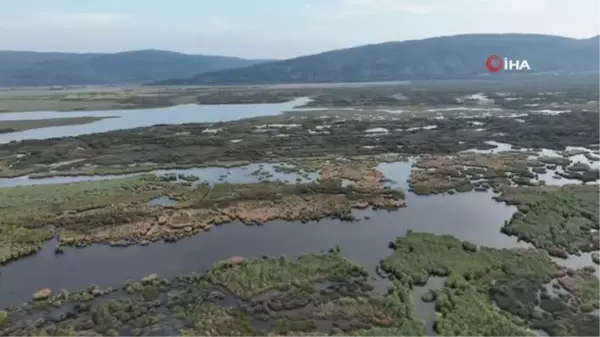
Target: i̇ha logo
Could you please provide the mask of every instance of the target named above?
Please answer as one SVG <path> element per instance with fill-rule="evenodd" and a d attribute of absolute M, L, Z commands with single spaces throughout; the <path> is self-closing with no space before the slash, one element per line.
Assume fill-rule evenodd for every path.
<path fill-rule="evenodd" d="M 502 58 L 496 55 L 490 55 L 486 60 L 485 65 L 489 72 L 496 73 L 502 70 L 515 70 L 519 71 L 524 70 L 532 70 L 527 60 L 511 60 L 506 57 Z"/>

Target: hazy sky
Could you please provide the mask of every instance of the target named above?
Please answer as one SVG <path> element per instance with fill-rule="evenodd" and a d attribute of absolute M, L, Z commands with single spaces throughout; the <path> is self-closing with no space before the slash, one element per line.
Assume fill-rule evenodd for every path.
<path fill-rule="evenodd" d="M 365 44 L 467 33 L 487 33 L 514 32 L 551 34 L 582 38 L 599 34 L 600 0 L 214 0 L 0 0 L 0 49 L 50 51 L 91 52 L 111 52 L 136 49 L 165 49 L 189 53 L 216 54 L 258 58 L 285 58 Z"/>

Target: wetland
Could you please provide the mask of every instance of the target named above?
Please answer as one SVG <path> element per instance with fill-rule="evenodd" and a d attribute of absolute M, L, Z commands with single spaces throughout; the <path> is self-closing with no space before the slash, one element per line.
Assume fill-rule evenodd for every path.
<path fill-rule="evenodd" d="M 598 335 L 598 148 L 599 144 L 597 90 L 587 84 L 557 83 L 537 87 L 503 84 L 456 89 L 438 84 L 334 88 L 229 88 L 219 95 L 205 95 L 201 106 L 174 106 L 166 109 L 187 111 L 169 120 L 161 109 L 101 112 L 119 117 L 86 124 L 108 123 L 78 132 L 49 127 L 39 137 L 10 132 L 0 150 L 0 335 L 501 335 Z M 5 113 L 5 120 L 40 119 L 40 114 L 27 112 L 22 115 Z M 41 113 L 77 116 L 84 111 Z"/>

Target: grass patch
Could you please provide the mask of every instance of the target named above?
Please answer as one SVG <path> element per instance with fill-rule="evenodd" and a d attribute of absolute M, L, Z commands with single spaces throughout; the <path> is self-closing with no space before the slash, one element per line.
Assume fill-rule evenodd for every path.
<path fill-rule="evenodd" d="M 59 228 L 61 245 L 84 246 L 93 243 L 104 243 L 117 246 L 144 244 L 161 240 L 172 242 L 218 225 L 238 219 L 248 224 L 261 224 L 273 219 L 306 221 L 332 217 L 347 220 L 354 220 L 351 214 L 351 208 L 370 205 L 391 209 L 402 207 L 404 194 L 400 191 L 382 188 L 375 182 L 370 190 L 357 190 L 352 187 L 342 187 L 341 180 L 323 180 L 318 182 L 290 184 L 279 182 L 266 182 L 244 184 L 218 183 L 213 186 L 205 183 L 195 184 L 199 177 L 172 174 L 163 176 L 146 175 L 127 178 L 53 185 L 34 185 L 0 189 L 0 240 L 3 244 L 0 248 L 0 263 L 35 252 Z M 147 201 L 160 196 L 165 196 L 178 201 L 177 207 L 150 207 Z"/>
<path fill-rule="evenodd" d="M 54 234 L 54 229 L 60 227 L 71 228 L 77 231 L 85 231 L 90 225 L 97 226 L 101 224 L 120 222 L 126 214 L 122 212 L 118 213 L 114 205 L 121 203 L 131 204 L 142 203 L 153 197 L 162 195 L 172 187 L 158 183 L 146 177 L 136 177 L 124 179 L 76 183 L 57 185 L 48 185 L 26 186 L 0 189 L 0 263 L 33 253 L 39 249 L 43 242 L 51 238 Z M 103 216 L 96 216 L 91 219 L 78 218 L 76 222 L 69 221 L 81 212 L 105 208 L 114 210 L 111 217 L 105 211 Z M 126 212 L 131 214 L 135 210 L 131 209 Z M 80 227 L 81 224 L 88 224 Z"/>
<path fill-rule="evenodd" d="M 598 233 L 591 230 L 599 230 L 599 202 L 598 185 L 568 185 L 560 187 L 515 187 L 505 188 L 502 195 L 495 199 L 519 206 L 519 212 L 515 213 L 511 219 L 502 229 L 505 234 L 517 236 L 521 240 L 531 243 L 538 248 L 547 250 L 551 255 L 563 257 L 581 250 L 587 252 L 599 249 Z"/>
<path fill-rule="evenodd" d="M 408 288 L 398 284 L 384 296 L 377 296 L 370 293 L 366 272 L 359 266 L 347 260 L 337 253 L 305 255 L 296 260 L 272 257 L 251 260 L 233 259 L 218 264 L 205 274 L 187 274 L 171 280 L 161 279 L 155 274 L 148 276 L 137 282 L 126 282 L 121 291 L 100 289 L 94 286 L 81 293 L 62 292 L 46 299 L 34 301 L 4 311 L 4 322 L 0 322 L 0 335 L 77 335 L 90 334 L 113 335 L 226 335 L 403 335 L 420 336 L 424 334 L 423 324 L 415 317 L 414 306 Z M 240 298 L 236 292 L 245 293 L 249 298 Z M 252 284 L 245 281 L 252 278 Z M 64 314 L 67 307 L 70 314 Z"/>
<path fill-rule="evenodd" d="M 41 119 L 35 120 L 14 120 L 2 121 L 2 124 L 0 128 L 0 134 L 5 133 L 21 131 L 39 128 L 61 126 L 86 124 L 113 117 L 70 117 L 66 118 Z"/>
<path fill-rule="evenodd" d="M 245 298 L 249 298 L 269 290 L 295 286 L 299 287 L 319 281 L 330 280 L 335 280 L 348 275 L 355 277 L 364 277 L 368 275 L 366 271 L 350 261 L 334 254 L 312 254 L 303 256 L 295 261 L 290 261 L 283 257 L 260 260 L 254 260 L 233 265 L 225 263 L 217 264 L 209 275 L 211 282 L 222 285 L 231 291 Z"/>
<path fill-rule="evenodd" d="M 381 269 L 390 274 L 400 282 L 411 285 L 424 285 L 430 276 L 447 276 L 448 280 L 440 291 L 436 292 L 435 301 L 438 314 L 435 325 L 436 330 L 442 335 L 531 335 L 530 328 L 542 328 L 552 334 L 580 335 L 598 328 L 598 318 L 587 314 L 584 305 L 589 303 L 592 297 L 598 295 L 591 290 L 594 284 L 598 285 L 596 276 L 584 282 L 572 281 L 571 295 L 555 299 L 556 305 L 544 307 L 537 295 L 553 278 L 561 273 L 561 269 L 553 263 L 546 253 L 538 250 L 512 249 L 501 250 L 483 247 L 474 250 L 472 244 L 466 244 L 451 236 L 438 236 L 426 233 L 416 233 L 409 231 L 405 237 L 399 237 L 390 245 L 394 250 L 393 254 L 381 261 Z M 586 322 L 585 324 L 571 325 L 572 321 Z M 557 304 L 561 310 L 553 309 Z M 598 303 L 598 297 L 595 297 L 594 303 Z"/>
<path fill-rule="evenodd" d="M 104 207 L 114 204 L 143 202 L 153 197 L 163 195 L 172 185 L 158 183 L 144 176 L 130 178 L 100 181 L 81 182 L 57 185 L 34 185 L 0 189 L 0 220 L 3 225 L 29 225 L 39 223 L 64 212 L 71 211 L 77 212 Z"/>

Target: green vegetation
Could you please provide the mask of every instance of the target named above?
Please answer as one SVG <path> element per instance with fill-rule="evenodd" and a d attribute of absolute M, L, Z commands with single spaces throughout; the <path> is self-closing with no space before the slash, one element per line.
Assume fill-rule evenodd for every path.
<path fill-rule="evenodd" d="M 19 86 L 54 86 L 71 85 L 141 83 L 148 81 L 162 80 L 175 77 L 190 76 L 204 72 L 251 65 L 265 60 L 251 60 L 232 57 L 200 55 L 189 55 L 173 52 L 158 50 L 137 50 L 110 54 L 88 53 L 83 54 L 63 53 L 44 53 L 21 51 L 0 51 L 0 86 L 4 87 Z"/>
<path fill-rule="evenodd" d="M 288 184 L 280 182 L 266 182 L 244 184 L 218 183 L 211 187 L 208 183 L 192 184 L 199 177 L 173 174 L 161 176 L 147 175 L 119 179 L 52 185 L 37 185 L 0 189 L 0 263 L 33 253 L 39 249 L 42 243 L 58 232 L 61 245 L 84 246 L 93 243 L 104 243 L 116 246 L 143 244 L 160 240 L 172 242 L 218 225 L 238 219 L 248 224 L 261 224 L 274 219 L 306 221 L 332 217 L 344 220 L 354 220 L 350 210 L 361 205 L 392 209 L 402 208 L 404 195 L 401 191 L 383 188 L 377 182 L 368 189 L 342 186 L 342 180 L 327 179 L 317 182 Z M 178 205 L 169 207 L 154 207 L 148 204 L 148 200 L 163 196 L 176 200 Z M 55 253 L 63 252 L 60 246 Z"/>
<path fill-rule="evenodd" d="M 125 202 L 132 203 L 144 202 L 153 197 L 162 195 L 172 187 L 155 183 L 145 177 L 138 177 L 117 180 L 99 181 L 58 185 L 42 185 L 0 189 L 0 263 L 33 253 L 38 250 L 43 242 L 51 238 L 54 234 L 54 227 L 47 224 L 69 228 L 69 222 L 53 221 L 62 216 L 68 218 L 70 214 L 103 208 L 119 210 L 112 205 Z M 127 214 L 131 215 L 135 214 L 135 209 L 127 210 Z M 109 217 L 102 220 L 111 222 L 113 218 Z M 75 230 L 86 230 L 75 226 Z"/>
<path fill-rule="evenodd" d="M 21 227 L 5 225 L 3 223 L 0 229 L 0 265 L 10 260 L 14 260 L 20 257 L 26 256 L 35 253 L 40 249 L 43 242 L 53 237 L 54 233 L 51 229 L 29 229 Z"/>
<path fill-rule="evenodd" d="M 461 277 L 468 280 L 481 278 L 497 269 L 516 268 L 515 273 L 520 272 L 521 267 L 523 273 L 529 272 L 539 274 L 543 280 L 554 270 L 550 259 L 541 252 L 527 251 L 498 250 L 485 247 L 481 247 L 474 251 L 470 243 L 464 243 L 451 236 L 437 236 L 432 234 L 420 233 L 409 231 L 405 237 L 399 237 L 393 244 L 394 254 L 382 261 L 381 267 L 385 271 L 393 274 L 395 278 L 403 282 L 421 285 L 425 284 L 429 276 L 446 276 Z"/>
<path fill-rule="evenodd" d="M 6 311 L 5 320 L 0 326 L 0 335 L 87 335 L 91 334 L 114 335 L 147 335 L 151 334 L 170 335 L 329 335 L 333 334 L 354 335 L 395 335 L 420 336 L 424 334 L 423 324 L 415 317 L 414 306 L 407 287 L 397 284 L 385 296 L 371 295 L 366 272 L 337 253 L 305 255 L 294 261 L 273 257 L 251 260 L 234 258 L 221 262 L 205 274 L 184 275 L 172 280 L 161 279 L 156 275 L 151 275 L 138 282 L 127 282 L 120 291 L 113 289 L 104 290 L 94 287 L 80 293 L 63 292 L 42 300 L 32 301 Z M 246 294 L 246 299 L 237 294 Z"/>
<path fill-rule="evenodd" d="M 453 288 L 449 287 L 442 289 L 440 296 L 440 300 L 435 304 L 443 311 L 448 312 L 436 321 L 435 328 L 440 335 L 447 336 L 526 336 L 535 334 L 517 325 L 504 315 L 494 310 L 491 305 L 490 299 L 480 293 L 473 286 L 465 285 L 464 288 Z"/>
<path fill-rule="evenodd" d="M 232 266 L 227 263 L 218 264 L 208 275 L 211 282 L 225 287 L 234 293 L 246 299 L 259 294 L 267 290 L 289 287 L 293 285 L 299 287 L 319 281 L 334 281 L 349 274 L 355 277 L 367 277 L 369 273 L 348 260 L 341 258 L 335 254 L 326 255 L 320 254 L 304 255 L 296 261 L 290 261 L 284 258 L 261 260 L 255 260 L 248 263 L 243 262 Z"/>
<path fill-rule="evenodd" d="M 262 224 L 272 219 L 309 221 L 329 217 L 352 221 L 351 208 L 403 208 L 403 192 L 384 187 L 383 176 L 373 168 L 382 161 L 399 159 L 398 150 L 411 154 L 434 154 L 419 162 L 409 183 L 418 194 L 476 191 L 503 191 L 498 200 L 517 205 L 519 210 L 502 230 L 534 245 L 541 250 L 497 250 L 451 237 L 411 232 L 389 244 L 394 253 L 381 261 L 380 268 L 393 281 L 386 295 L 374 296 L 365 270 L 342 257 L 338 246 L 327 254 L 308 254 L 296 260 L 270 257 L 248 260 L 237 256 L 218 263 L 208 272 L 163 281 L 156 273 L 112 291 L 94 286 L 81 293 L 38 291 L 25 306 L 0 311 L 0 335 L 259 335 L 264 334 L 287 335 L 423 335 L 423 325 L 415 316 L 410 287 L 426 284 L 430 275 L 448 278 L 443 288 L 425 293 L 421 300 L 435 302 L 437 313 L 435 328 L 441 335 L 528 335 L 539 328 L 553 335 L 598 335 L 598 317 L 588 314 L 599 307 L 598 279 L 590 269 L 572 270 L 558 267 L 545 253 L 566 257 L 570 252 L 598 250 L 598 186 L 532 187 L 507 187 L 513 183 L 537 186 L 533 172 L 542 173 L 547 168 L 572 165 L 568 159 L 557 157 L 530 160 L 531 151 L 493 155 L 455 154 L 469 148 L 490 149 L 489 139 L 525 147 L 563 149 L 568 145 L 588 146 L 598 142 L 598 112 L 580 109 L 557 115 L 532 114 L 522 117 L 525 123 L 495 116 L 475 116 L 466 120 L 460 113 L 433 120 L 434 112 L 423 112 L 425 117 L 394 117 L 390 114 L 365 117 L 366 109 L 359 114 L 339 109 L 324 118 L 295 113 L 223 123 L 168 125 L 62 138 L 0 144 L 0 175 L 8 176 L 34 172 L 33 177 L 76 174 L 138 173 L 157 168 L 230 165 L 252 162 L 291 162 L 295 167 L 275 166 L 276 173 L 302 173 L 296 183 L 271 182 L 273 174 L 261 168 L 248 174 L 257 176 L 261 182 L 249 184 L 218 182 L 213 186 L 198 181 L 201 177 L 173 174 L 81 183 L 0 189 L 0 263 L 33 253 L 55 233 L 61 244 L 55 251 L 60 254 L 65 246 L 104 243 L 119 246 L 164 240 L 171 242 L 237 219 L 247 224 Z M 128 106 L 150 106 L 190 100 L 201 103 L 242 103 L 286 100 L 311 91 L 317 94 L 316 105 L 398 106 L 416 103 L 455 105 L 456 98 L 476 92 L 461 89 L 385 86 L 381 88 L 327 88 L 251 90 L 242 95 L 235 88 L 218 92 L 205 88 L 182 89 L 182 97 L 170 89 L 146 89 L 150 99 L 138 91 L 117 99 Z M 597 171 L 575 163 L 564 173 L 583 181 L 597 180 Z M 571 87 L 567 94 L 577 102 L 598 98 L 596 93 Z M 150 206 L 147 201 L 160 196 L 178 201 L 170 207 Z M 369 128 L 386 128 L 389 132 L 376 138 L 364 135 Z M 511 102 L 489 92 L 500 106 L 520 109 Z M 293 128 L 261 128 L 268 123 L 300 124 Z M 317 182 L 299 183 L 309 179 L 308 171 L 321 174 Z M 84 94 L 69 98 L 80 103 L 91 97 Z M 520 92 L 531 103 L 538 93 Z M 216 133 L 202 133 L 207 128 L 222 129 Z M 355 184 L 343 187 L 343 179 L 351 180 Z M 559 99 L 561 93 L 543 99 Z M 330 133 L 314 134 L 324 128 Z M 288 137 L 273 138 L 284 132 Z"/>
<path fill-rule="evenodd" d="M 142 203 L 151 198 L 165 194 L 168 190 L 173 189 L 172 185 L 157 182 L 150 176 L 139 176 L 130 178 L 84 182 L 56 185 L 34 185 L 0 189 L 0 217 L 2 224 L 11 225 L 33 225 L 40 224 L 55 216 L 69 211 L 78 212 L 100 208 L 119 203 Z M 22 206 L 15 209 L 14 205 Z"/>
<path fill-rule="evenodd" d="M 420 157 L 415 164 L 415 169 L 412 170 L 409 182 L 411 191 L 417 194 L 422 195 L 476 191 L 484 192 L 492 189 L 497 193 L 506 187 L 514 184 L 522 186 L 530 186 L 545 185 L 544 181 L 532 181 L 537 176 L 529 171 L 530 167 L 539 172 L 538 168 L 539 162 L 528 159 L 531 154 L 527 152 L 512 152 L 493 154 L 484 154 L 468 152 L 463 152 L 451 156 L 443 155 L 425 155 Z"/>
<path fill-rule="evenodd" d="M 591 232 L 599 229 L 599 204 L 598 187 L 594 185 L 568 185 L 561 187 L 507 187 L 496 200 L 519 206 L 519 210 L 502 229 L 503 233 L 516 236 L 521 240 L 532 243 L 535 247 L 547 250 L 552 255 L 566 258 L 568 254 L 572 254 L 578 251 L 590 252 L 599 249 L 597 232 Z"/>
<path fill-rule="evenodd" d="M 538 160 L 543 163 L 545 164 L 563 166 L 567 167 L 566 166 L 570 165 L 572 161 L 568 158 L 558 157 L 539 157 Z"/>
<path fill-rule="evenodd" d="M 416 233 L 409 231 L 405 237 L 399 237 L 390 245 L 394 250 L 393 254 L 381 261 L 381 269 L 400 282 L 412 285 L 424 285 L 430 276 L 444 276 L 448 278 L 443 288 L 435 293 L 435 301 L 438 314 L 435 324 L 436 331 L 442 335 L 482 335 L 486 336 L 505 335 L 532 335 L 531 329 L 543 329 L 554 335 L 587 335 L 594 330 L 598 332 L 598 317 L 587 315 L 585 307 L 589 305 L 598 306 L 598 296 L 597 292 L 598 280 L 594 274 L 581 274 L 582 282 L 561 278 L 569 295 L 563 299 L 546 298 L 561 306 L 560 310 L 547 305 L 543 295 L 541 303 L 537 296 L 554 277 L 566 274 L 543 251 L 518 249 L 501 250 L 484 247 L 474 250 L 471 244 L 466 244 L 451 236 L 440 236 L 424 233 Z M 500 310 L 494 309 L 493 302 Z"/>
<path fill-rule="evenodd" d="M 576 163 L 566 168 L 564 172 L 558 173 L 563 177 L 569 179 L 574 179 L 581 180 L 583 183 L 595 181 L 600 179 L 600 170 L 596 169 L 592 169 L 588 164 L 584 163 Z"/>
<path fill-rule="evenodd" d="M 90 123 L 111 117 L 69 117 L 67 118 L 41 119 L 37 120 L 18 120 L 2 121 L 2 124 L 0 128 L 0 133 L 5 133 L 21 131 L 32 129 L 48 127 L 72 125 L 77 125 Z"/>
<path fill-rule="evenodd" d="M 159 82 L 164 85 L 205 84 L 253 84 L 298 83 L 367 82 L 470 78 L 485 71 L 479 64 L 489 56 L 489 44 L 492 43 L 499 50 L 510 50 L 537 65 L 534 71 L 538 72 L 562 70 L 568 72 L 576 72 L 584 70 L 597 71 L 598 45 L 598 37 L 584 40 L 529 34 L 473 34 L 376 44 L 338 50 L 281 61 L 269 62 L 247 67 L 200 74 L 190 78 L 176 79 Z"/>
<path fill-rule="evenodd" d="M 257 132 L 257 127 L 265 124 L 269 117 L 262 117 L 237 121 L 208 124 L 195 123 L 179 125 L 164 125 L 61 138 L 15 142 L 0 145 L 0 176 L 12 176 L 36 173 L 36 177 L 53 175 L 106 173 L 135 172 L 167 167 L 184 167 L 203 166 L 231 162 L 267 162 L 340 156 L 352 157 L 356 156 L 403 152 L 407 154 L 446 154 L 474 148 L 491 148 L 487 141 L 492 140 L 527 147 L 537 147 L 561 149 L 567 146 L 586 146 L 600 141 L 597 122 L 599 113 L 590 111 L 577 111 L 558 115 L 533 115 L 522 117 L 527 123 L 519 123 L 510 118 L 480 117 L 479 121 L 486 124 L 490 131 L 472 132 L 478 126 L 470 125 L 470 121 L 460 117 L 436 120 L 420 117 L 405 119 L 368 119 L 358 120 L 338 118 L 326 134 L 315 136 L 311 134 L 312 128 L 290 128 L 282 131 L 275 128 Z M 521 167 L 512 169 L 519 177 L 530 178 L 534 177 L 528 169 L 527 159 L 523 159 Z M 391 130 L 385 137 L 365 137 L 365 129 L 385 128 Z M 589 181 L 598 172 L 591 171 L 573 171 L 580 178 Z M 282 119 L 281 124 L 296 124 L 300 121 L 294 116 L 281 115 L 276 117 Z M 436 129 L 425 129 L 408 132 L 395 130 L 424 126 L 435 125 Z M 220 128 L 222 132 L 214 134 L 202 133 L 207 128 Z M 324 121 L 317 117 L 309 121 L 323 125 Z M 486 173 L 486 179 L 491 179 L 496 170 L 491 170 Z M 289 137 L 272 139 L 282 132 Z M 457 186 L 469 186 L 461 183 L 461 177 L 457 177 Z M 555 134 L 566 134 L 558 139 Z M 301 123 L 306 124 L 309 120 L 303 119 Z"/>

